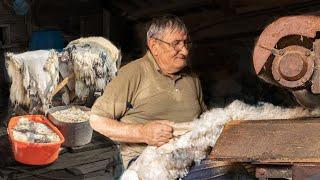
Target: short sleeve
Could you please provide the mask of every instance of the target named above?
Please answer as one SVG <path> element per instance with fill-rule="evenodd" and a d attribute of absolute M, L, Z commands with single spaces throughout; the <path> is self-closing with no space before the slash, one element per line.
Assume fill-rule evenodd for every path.
<path fill-rule="evenodd" d="M 125 66 L 121 68 L 117 76 L 105 87 L 103 95 L 97 99 L 93 105 L 91 110 L 91 114 L 97 115 L 113 119 L 120 120 L 125 114 L 129 105 L 132 104 L 132 101 L 138 89 L 141 79 L 141 69 L 134 63 Z"/>

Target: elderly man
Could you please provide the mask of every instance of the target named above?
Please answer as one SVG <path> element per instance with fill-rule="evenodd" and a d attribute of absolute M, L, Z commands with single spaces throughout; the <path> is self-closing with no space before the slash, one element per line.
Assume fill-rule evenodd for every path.
<path fill-rule="evenodd" d="M 108 84 L 103 95 L 96 101 L 92 108 L 92 113 L 90 122 L 93 129 L 115 141 L 120 142 L 120 150 L 122 157 L 124 166 L 127 167 L 129 162 L 138 157 L 147 145 L 156 146 L 160 146 L 168 142 L 173 136 L 173 130 L 172 125 L 175 123 L 191 121 L 202 113 L 206 108 L 202 96 L 202 92 L 199 80 L 190 70 L 187 66 L 187 59 L 191 43 L 189 42 L 188 31 L 185 25 L 179 18 L 172 16 L 164 16 L 153 20 L 147 32 L 147 41 L 148 51 L 143 57 L 132 62 L 121 68 L 118 75 L 112 82 Z"/>

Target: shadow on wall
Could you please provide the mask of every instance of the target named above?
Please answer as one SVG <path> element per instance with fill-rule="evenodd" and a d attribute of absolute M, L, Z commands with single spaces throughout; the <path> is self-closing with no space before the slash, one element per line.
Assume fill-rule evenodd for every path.
<path fill-rule="evenodd" d="M 254 40 L 244 42 L 238 41 L 235 44 L 234 41 L 225 42 L 218 45 L 210 44 L 200 44 L 192 49 L 191 62 L 191 66 L 201 79 L 204 96 L 205 101 L 209 108 L 214 107 L 224 107 L 236 99 L 241 100 L 249 104 L 256 104 L 261 101 L 283 106 L 296 106 L 297 104 L 291 94 L 287 91 L 278 87 L 273 86 L 264 82 L 256 76 L 253 67 L 251 54 L 253 43 L 247 43 Z"/>

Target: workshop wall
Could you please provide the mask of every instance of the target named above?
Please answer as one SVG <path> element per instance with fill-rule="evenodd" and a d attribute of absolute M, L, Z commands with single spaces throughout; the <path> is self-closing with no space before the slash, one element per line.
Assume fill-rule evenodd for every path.
<path fill-rule="evenodd" d="M 25 16 L 17 15 L 10 5 L 11 0 L 2 0 L 0 4 L 0 39 L 2 43 L 0 53 L 0 82 L 6 85 L 3 54 L 7 51 L 20 51 L 27 50 L 32 31 L 44 29 L 57 29 L 61 32 L 65 44 L 82 36 L 103 36 L 108 38 L 122 51 L 123 57 L 122 65 L 142 56 L 146 52 L 145 44 L 146 24 L 154 17 L 165 14 L 173 14 L 182 18 L 189 28 L 193 44 L 190 59 L 190 65 L 199 74 L 204 91 L 206 103 L 210 106 L 224 106 L 234 99 L 241 99 L 253 104 L 259 101 L 266 101 L 288 106 L 295 105 L 291 95 L 284 90 L 267 84 L 258 79 L 253 71 L 252 60 L 252 51 L 255 41 L 265 26 L 277 18 L 282 16 L 298 14 L 317 14 L 320 6 L 320 2 L 308 0 L 277 0 L 263 1 L 235 0 L 225 1 L 200 0 L 175 1 L 167 0 L 162 1 L 140 0 L 121 1 L 113 0 L 108 1 L 98 0 L 71 0 L 67 1 L 61 0 L 52 1 L 46 0 L 29 0 L 30 9 Z M 1 91 L 8 92 L 1 87 Z"/>

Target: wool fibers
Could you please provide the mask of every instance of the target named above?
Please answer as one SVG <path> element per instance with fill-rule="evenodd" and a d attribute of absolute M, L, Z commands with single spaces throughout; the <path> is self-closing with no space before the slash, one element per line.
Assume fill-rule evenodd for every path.
<path fill-rule="evenodd" d="M 29 112 L 33 113 L 40 112 L 44 112 L 48 109 L 51 102 L 51 96 L 48 95 L 53 91 L 57 84 L 59 79 L 58 62 L 58 58 L 57 54 L 55 50 L 39 50 L 35 51 L 31 51 L 22 53 L 13 54 L 15 53 L 7 53 L 5 57 L 8 74 L 12 82 L 10 90 L 10 99 L 13 104 L 18 105 L 24 105 L 29 107 Z"/>
<path fill-rule="evenodd" d="M 81 38 L 70 42 L 60 55 L 60 71 L 63 77 L 66 77 L 73 73 L 75 74 L 75 81 L 74 86 L 67 84 L 72 91 L 74 88 L 76 94 L 78 98 L 82 100 L 86 100 L 90 94 L 98 92 L 102 92 L 107 83 L 111 81 L 115 77 L 121 62 L 121 54 L 120 50 L 115 47 L 110 41 L 101 37 L 90 37 L 86 38 Z"/>
<path fill-rule="evenodd" d="M 177 138 L 172 139 L 166 144 L 160 147 L 148 146 L 139 157 L 124 173 L 121 178 L 123 180 L 134 179 L 147 180 L 152 179 L 165 180 L 178 179 L 183 177 L 187 174 L 189 169 L 193 162 L 198 163 L 206 157 L 208 153 L 207 151 L 209 147 L 214 147 L 215 144 L 222 131 L 225 124 L 233 120 L 252 120 L 275 119 L 286 119 L 304 117 L 316 116 L 320 114 L 320 108 L 316 109 L 310 110 L 299 107 L 291 108 L 285 108 L 266 103 L 259 103 L 258 105 L 252 106 L 237 100 L 224 108 L 214 108 L 204 113 L 197 119 L 192 122 L 193 125 L 190 131 Z"/>

